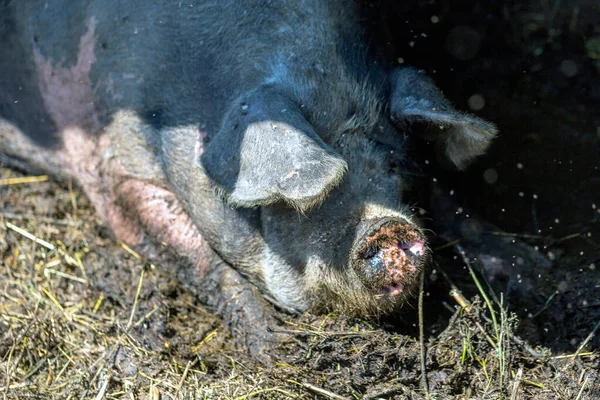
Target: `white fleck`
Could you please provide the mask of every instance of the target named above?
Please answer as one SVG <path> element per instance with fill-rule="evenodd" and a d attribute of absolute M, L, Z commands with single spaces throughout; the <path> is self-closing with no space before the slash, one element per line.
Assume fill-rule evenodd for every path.
<path fill-rule="evenodd" d="M 435 15 L 434 15 L 430 17 L 431 21 L 431 22 L 435 24 L 439 22 L 439 17 Z"/>
<path fill-rule="evenodd" d="M 522 257 L 517 257 L 516 261 L 518 265 L 524 265 L 525 261 Z"/>
<path fill-rule="evenodd" d="M 519 197 L 524 197 L 524 192 L 520 192 L 518 193 Z"/>
<path fill-rule="evenodd" d="M 522 163 L 517 163 L 516 165 L 518 169 L 523 169 L 523 167 L 524 167 Z"/>
<path fill-rule="evenodd" d="M 467 102 L 470 109 L 474 111 L 478 111 L 484 108 L 485 106 L 485 98 L 480 94 L 474 94 L 468 98 Z"/>
<path fill-rule="evenodd" d="M 572 60 L 566 59 L 568 60 L 563 60 L 560 65 L 560 70 L 562 74 L 569 78 L 573 77 L 578 74 L 577 73 L 578 68 L 576 63 Z"/>
<path fill-rule="evenodd" d="M 484 170 L 483 177 L 484 181 L 489 184 L 495 184 L 498 179 L 498 174 L 496 170 L 492 168 L 491 168 Z"/>

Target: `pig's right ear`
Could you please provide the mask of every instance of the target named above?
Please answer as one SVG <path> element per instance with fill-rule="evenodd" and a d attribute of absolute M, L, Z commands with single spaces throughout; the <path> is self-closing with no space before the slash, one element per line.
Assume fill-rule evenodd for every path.
<path fill-rule="evenodd" d="M 426 129 L 423 138 L 434 141 L 448 160 L 458 169 L 462 169 L 474 158 L 485 153 L 497 131 L 495 126 L 473 115 L 455 110 L 430 78 L 422 70 L 406 67 L 396 69 L 391 75 L 391 89 L 390 110 L 392 119 L 398 123 L 425 123 Z"/>
<path fill-rule="evenodd" d="M 270 86 L 263 86 L 246 94 L 238 99 L 225 118 L 222 128 L 210 143 L 208 148 L 202 155 L 200 161 L 206 173 L 224 194 L 231 205 L 239 207 L 255 207 L 269 204 L 282 200 L 301 210 L 305 210 L 323 200 L 331 188 L 339 183 L 347 167 L 345 161 L 322 141 L 301 113 L 299 107 L 285 94 L 276 87 Z"/>

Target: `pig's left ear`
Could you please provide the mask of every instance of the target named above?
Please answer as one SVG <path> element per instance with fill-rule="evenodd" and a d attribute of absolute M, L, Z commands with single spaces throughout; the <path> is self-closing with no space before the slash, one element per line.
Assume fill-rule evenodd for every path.
<path fill-rule="evenodd" d="M 497 131 L 495 126 L 473 115 L 461 112 L 454 109 L 429 77 L 422 70 L 406 67 L 395 70 L 391 75 L 391 87 L 390 110 L 392 119 L 398 123 L 425 123 L 427 127 L 423 137 L 427 140 L 433 140 L 441 149 L 446 158 L 458 169 L 463 169 L 474 158 L 485 153 Z"/>
<path fill-rule="evenodd" d="M 332 187 L 339 183 L 347 167 L 343 158 L 323 142 L 304 117 L 300 109 L 282 89 L 275 86 L 265 85 L 241 96 L 226 116 L 221 129 L 210 143 L 208 148 L 202 155 L 200 161 L 207 175 L 225 196 L 230 205 L 237 207 L 256 207 L 283 201 L 301 210 L 305 210 L 322 201 Z"/>

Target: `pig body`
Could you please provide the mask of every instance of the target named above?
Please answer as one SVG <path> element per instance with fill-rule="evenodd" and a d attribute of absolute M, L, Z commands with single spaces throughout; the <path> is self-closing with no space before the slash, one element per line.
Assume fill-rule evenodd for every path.
<path fill-rule="evenodd" d="M 216 254 L 285 308 L 298 311 L 337 308 L 367 316 L 400 308 L 413 288 L 427 257 L 427 246 L 416 222 L 402 200 L 404 180 L 402 173 L 410 125 L 419 126 L 409 136 L 435 141 L 446 160 L 461 168 L 486 150 L 496 131 L 492 125 L 453 109 L 423 72 L 410 68 L 388 69 L 366 44 L 358 7 L 347 1 L 196 1 L 150 4 L 140 0 L 0 2 L 0 162 L 34 171 L 41 170 L 78 182 L 117 237 L 151 256 L 165 244 L 198 268 L 200 279 L 210 273 Z"/>

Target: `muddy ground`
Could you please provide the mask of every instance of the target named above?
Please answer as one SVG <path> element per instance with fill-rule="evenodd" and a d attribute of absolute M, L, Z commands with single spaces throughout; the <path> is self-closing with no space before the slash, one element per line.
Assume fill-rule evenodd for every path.
<path fill-rule="evenodd" d="M 429 211 L 423 221 L 437 233 L 430 238 L 436 250 L 423 295 L 423 339 L 419 335 L 418 298 L 402 314 L 379 321 L 363 321 L 336 315 L 280 315 L 281 325 L 273 328 L 281 338 L 267 366 L 251 359 L 212 310 L 206 308 L 177 276 L 178 262 L 171 254 L 149 262 L 113 239 L 77 186 L 40 177 L 23 182 L 21 172 L 0 167 L 0 394 L 8 399 L 170 399 L 244 399 L 248 398 L 383 399 L 594 399 L 600 397 L 600 9 L 591 1 L 535 1 L 518 3 L 426 2 L 368 2 L 365 13 L 378 28 L 374 35 L 388 58 L 427 69 L 458 107 L 473 110 L 497 124 L 502 132 L 489 154 L 464 173 L 442 172 L 421 161 L 414 179 L 418 206 Z M 510 266 L 501 272 L 481 269 L 460 231 L 439 222 L 459 223 L 467 212 L 495 225 L 481 236 L 496 244 L 500 237 L 533 250 L 540 257 L 533 261 L 502 250 Z M 456 219 L 441 218 L 428 198 L 429 184 L 435 179 L 463 210 Z M 458 251 L 463 244 L 472 274 Z M 465 295 L 449 294 L 454 287 Z"/>

